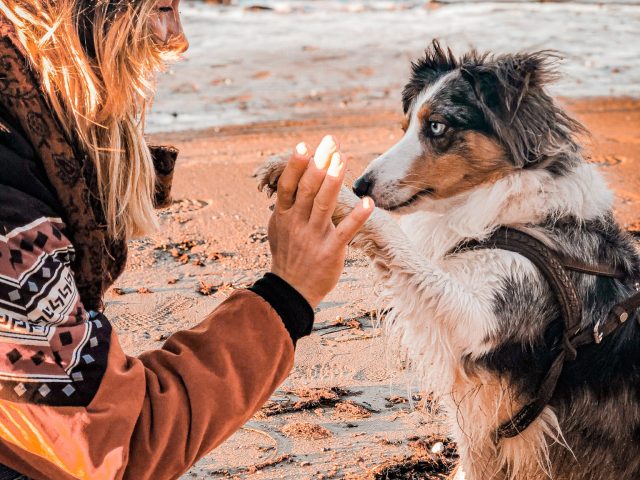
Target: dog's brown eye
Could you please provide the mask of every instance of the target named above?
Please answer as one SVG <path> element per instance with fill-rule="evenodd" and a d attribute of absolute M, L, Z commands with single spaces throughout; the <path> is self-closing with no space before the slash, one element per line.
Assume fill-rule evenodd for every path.
<path fill-rule="evenodd" d="M 446 131 L 448 127 L 444 124 L 439 122 L 433 122 L 433 121 L 429 124 L 431 132 L 435 137 L 443 135 Z"/>

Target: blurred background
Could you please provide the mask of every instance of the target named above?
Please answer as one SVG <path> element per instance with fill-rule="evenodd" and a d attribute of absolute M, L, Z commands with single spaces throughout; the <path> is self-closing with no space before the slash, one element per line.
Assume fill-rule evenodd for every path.
<path fill-rule="evenodd" d="M 159 93 L 147 128 L 153 132 L 247 123 L 286 118 L 299 118 L 316 114 L 319 110 L 375 107 L 398 108 L 401 88 L 407 78 L 410 61 L 418 57 L 433 37 L 459 52 L 472 48 L 496 52 L 547 49 L 555 49 L 565 58 L 561 66 L 563 77 L 553 92 L 566 97 L 619 96 L 640 94 L 640 17 L 637 0 L 610 0 L 493 2 L 452 0 L 437 2 L 412 1 L 242 0 L 193 1 L 183 0 L 181 11 L 191 46 L 184 62 L 177 65 L 161 80 Z"/>

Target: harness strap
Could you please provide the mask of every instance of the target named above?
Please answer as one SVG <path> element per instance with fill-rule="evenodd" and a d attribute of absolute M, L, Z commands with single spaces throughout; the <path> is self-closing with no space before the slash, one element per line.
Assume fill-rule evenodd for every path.
<path fill-rule="evenodd" d="M 595 325 L 592 330 L 585 330 L 580 332 L 571 339 L 572 344 L 578 347 L 594 342 L 599 345 L 604 338 L 608 336 L 612 333 L 620 326 L 635 316 L 636 312 L 640 307 L 640 292 L 639 292 L 620 302 L 613 307 L 609 313 L 603 320 L 599 320 Z"/>
<path fill-rule="evenodd" d="M 597 344 L 636 314 L 636 310 L 640 308 L 640 285 L 636 284 L 637 293 L 615 305 L 605 319 L 597 322 L 593 329 L 581 329 L 582 305 L 573 281 L 567 274 L 566 270 L 617 279 L 623 279 L 628 276 L 622 269 L 604 265 L 589 265 L 577 260 L 563 257 L 539 240 L 524 232 L 506 227 L 501 227 L 490 237 L 482 241 L 472 240 L 460 244 L 451 254 L 470 249 L 489 248 L 496 248 L 515 252 L 530 260 L 540 271 L 551 287 L 560 307 L 563 324 L 562 340 L 559 351 L 539 386 L 536 397 L 496 430 L 495 435 L 496 444 L 501 438 L 512 438 L 524 431 L 542 412 L 553 396 L 565 362 L 576 358 L 578 347 L 594 342 Z"/>
<path fill-rule="evenodd" d="M 582 319 L 582 305 L 572 279 L 568 275 L 558 254 L 552 250 L 539 240 L 524 232 L 507 227 L 501 227 L 488 238 L 482 241 L 472 240 L 463 243 L 456 248 L 455 252 L 472 249 L 487 248 L 501 249 L 518 253 L 532 262 L 538 269 L 549 283 L 553 293 L 557 298 L 566 330 L 572 334 L 577 333 Z"/>
<path fill-rule="evenodd" d="M 522 408 L 506 422 L 499 426 L 495 433 L 494 441 L 497 443 L 501 438 L 512 438 L 518 435 L 528 427 L 543 411 L 551 399 L 554 393 L 566 359 L 566 350 L 563 348 L 553 361 L 538 390 L 538 395 L 530 402 Z"/>
<path fill-rule="evenodd" d="M 619 266 L 597 265 L 587 264 L 576 259 L 565 257 L 559 257 L 564 268 L 575 272 L 617 279 L 623 279 L 627 276 L 625 270 Z"/>
<path fill-rule="evenodd" d="M 573 281 L 568 275 L 559 255 L 539 240 L 524 232 L 506 227 L 502 227 L 491 236 L 483 241 L 471 240 L 460 245 L 455 251 L 483 248 L 495 248 L 515 252 L 530 260 L 538 269 L 549 284 L 561 310 L 560 316 L 563 321 L 563 336 L 559 351 L 539 386 L 536 397 L 496 430 L 495 437 L 496 442 L 503 438 L 513 438 L 528 427 L 542 412 L 553 396 L 565 361 L 575 359 L 577 352 L 569 337 L 579 333 L 582 316 L 582 305 Z M 574 267 L 587 268 L 582 265 L 574 265 Z"/>

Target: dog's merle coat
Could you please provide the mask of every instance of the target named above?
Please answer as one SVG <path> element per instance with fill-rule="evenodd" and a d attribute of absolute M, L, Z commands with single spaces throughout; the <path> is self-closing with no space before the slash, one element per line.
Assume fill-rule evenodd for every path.
<path fill-rule="evenodd" d="M 467 240 L 488 238 L 500 225 L 520 229 L 538 238 L 567 257 L 588 263 L 618 266 L 627 274 L 623 280 L 570 272 L 583 303 L 583 327 L 590 328 L 607 315 L 614 304 L 636 292 L 634 283 L 640 279 L 640 258 L 633 239 L 619 227 L 612 215 L 612 194 L 595 168 L 586 162 L 578 137 L 584 129 L 557 106 L 543 87 L 554 76 L 549 53 L 490 56 L 473 52 L 458 59 L 435 42 L 414 66 L 412 78 L 403 92 L 406 133 L 400 142 L 372 163 L 355 185 L 356 193 L 371 195 L 378 206 L 404 214 L 399 225 L 385 212 L 378 208 L 354 242 L 372 258 L 383 291 L 382 302 L 389 312 L 384 323 L 390 340 L 407 351 L 423 384 L 441 396 L 468 480 L 502 479 L 621 480 L 640 478 L 640 327 L 635 317 L 602 341 L 579 348 L 576 360 L 566 364 L 550 403 L 539 418 L 517 437 L 495 442 L 495 430 L 532 399 L 553 358 L 561 330 L 559 308 L 549 286 L 530 261 L 511 251 L 488 249 L 456 252 L 456 246 Z M 345 216 L 357 200 L 345 189 L 335 215 L 336 222 Z M 263 172 L 263 183 L 273 186 L 283 165 L 271 164 Z"/>
<path fill-rule="evenodd" d="M 558 417 L 561 429 L 576 458 L 572 458 L 563 447 L 555 446 L 551 451 L 551 462 L 555 478 L 598 479 L 640 479 L 640 328 L 636 317 L 621 326 L 600 344 L 592 343 L 579 348 L 577 359 L 567 363 L 550 404 Z M 574 258 L 587 259 L 594 264 L 619 265 L 627 275 L 627 281 L 573 273 L 574 280 L 583 301 L 583 326 L 590 331 L 597 321 L 605 318 L 613 305 L 635 293 L 635 280 L 640 280 L 640 261 L 632 239 L 621 230 L 609 214 L 582 223 L 571 217 L 535 225 L 562 251 Z M 519 357 L 523 365 L 535 365 L 539 358 L 544 358 L 549 349 L 543 346 L 527 351 L 520 351 L 510 358 Z M 536 373 L 525 367 L 518 371 L 512 370 L 506 374 L 522 383 L 535 383 Z M 509 362 L 509 355 L 503 356 L 498 348 L 492 362 L 487 363 L 488 368 L 500 368 L 496 364 Z M 530 314 L 535 316 L 535 310 L 523 311 L 515 317 L 525 318 Z M 545 325 L 545 318 L 536 318 L 535 323 Z M 549 296 L 538 301 L 549 304 Z M 519 299 L 517 289 L 513 294 L 513 299 Z M 505 323 L 511 319 L 503 317 Z"/>
<path fill-rule="evenodd" d="M 594 343 L 581 347 L 576 360 L 566 363 L 550 405 L 557 415 L 564 438 L 572 453 L 563 445 L 555 444 L 550 450 L 551 477 L 562 479 L 640 479 L 640 358 L 640 328 L 634 319 L 623 325 L 599 345 Z M 494 299 L 494 313 L 504 327 L 501 338 L 495 338 L 496 348 L 468 364 L 467 369 L 484 368 L 506 379 L 518 394 L 531 399 L 537 394 L 537 386 L 552 362 L 555 349 L 561 340 L 561 328 L 558 307 L 545 281 L 515 277 L 504 277 L 502 286 Z M 541 231 L 558 250 L 575 259 L 587 259 L 594 264 L 620 265 L 630 279 L 640 279 L 640 260 L 628 234 L 623 233 L 609 214 L 581 224 L 573 217 L 549 220 L 529 227 Z M 583 326 L 590 331 L 597 321 L 605 318 L 615 303 L 635 293 L 634 284 L 615 279 L 570 272 L 583 303 Z M 524 475 L 517 478 L 533 478 Z"/>

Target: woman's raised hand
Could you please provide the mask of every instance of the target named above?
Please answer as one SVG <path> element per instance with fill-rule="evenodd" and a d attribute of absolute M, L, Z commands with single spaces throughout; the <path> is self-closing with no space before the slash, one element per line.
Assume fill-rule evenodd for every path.
<path fill-rule="evenodd" d="M 300 293 L 314 309 L 336 285 L 342 273 L 347 245 L 369 217 L 374 208 L 373 201 L 368 198 L 362 199 L 348 216 L 336 227 L 332 222 L 332 216 L 345 175 L 346 159 L 341 154 L 334 138 L 328 135 L 322 141 L 313 155 L 306 144 L 302 143 L 298 145 L 278 181 L 276 206 L 269 224 L 269 238 L 272 255 L 272 272 L 286 281 Z"/>

